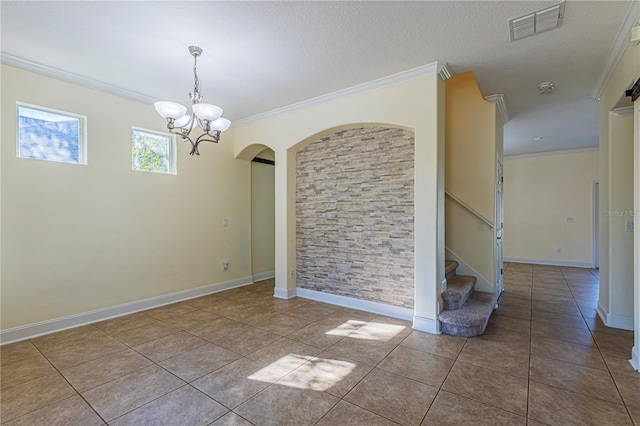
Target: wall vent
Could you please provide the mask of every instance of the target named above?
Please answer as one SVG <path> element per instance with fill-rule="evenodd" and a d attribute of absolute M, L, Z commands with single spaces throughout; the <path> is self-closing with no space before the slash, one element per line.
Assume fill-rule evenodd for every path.
<path fill-rule="evenodd" d="M 557 28 L 561 26 L 563 21 L 565 2 L 564 2 L 509 20 L 510 39 L 512 42 L 535 34 Z"/>

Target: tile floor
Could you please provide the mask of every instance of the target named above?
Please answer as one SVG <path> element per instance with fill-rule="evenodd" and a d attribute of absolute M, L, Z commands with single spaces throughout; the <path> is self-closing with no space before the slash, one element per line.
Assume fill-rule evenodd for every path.
<path fill-rule="evenodd" d="M 1 423 L 9 425 L 132 425 L 306 425 L 461 424 L 549 425 L 640 425 L 640 375 L 628 365 L 633 333 L 605 327 L 595 315 L 598 286 L 597 271 L 508 263 L 505 273 L 505 291 L 484 336 L 469 339 L 413 331 L 409 322 L 302 299 L 282 300 L 273 298 L 273 280 L 1 347 Z"/>

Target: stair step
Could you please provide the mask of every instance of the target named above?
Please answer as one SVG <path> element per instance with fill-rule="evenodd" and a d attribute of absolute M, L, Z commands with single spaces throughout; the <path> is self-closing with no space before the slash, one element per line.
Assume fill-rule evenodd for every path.
<path fill-rule="evenodd" d="M 473 291 L 473 288 L 477 280 L 474 276 L 455 275 L 454 277 L 447 281 L 447 289 L 442 293 L 442 297 L 444 304 L 444 309 L 449 310 L 456 310 L 461 308 L 465 303 Z"/>
<path fill-rule="evenodd" d="M 458 261 L 453 261 L 445 260 L 445 277 L 448 281 L 456 275 L 456 269 L 458 265 Z"/>
<path fill-rule="evenodd" d="M 484 333 L 489 319 L 496 303 L 497 296 L 491 293 L 476 292 L 474 291 L 462 308 L 455 310 L 444 310 L 438 315 L 438 319 L 442 324 L 442 333 L 457 336 L 468 337 L 480 335 Z"/>

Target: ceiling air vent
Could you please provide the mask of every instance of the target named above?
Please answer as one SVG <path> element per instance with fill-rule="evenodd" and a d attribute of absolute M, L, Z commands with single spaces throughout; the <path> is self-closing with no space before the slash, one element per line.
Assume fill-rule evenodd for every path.
<path fill-rule="evenodd" d="M 510 40 L 515 41 L 532 35 L 559 27 L 562 25 L 565 3 L 563 2 L 553 6 L 530 13 L 520 17 L 509 20 Z"/>

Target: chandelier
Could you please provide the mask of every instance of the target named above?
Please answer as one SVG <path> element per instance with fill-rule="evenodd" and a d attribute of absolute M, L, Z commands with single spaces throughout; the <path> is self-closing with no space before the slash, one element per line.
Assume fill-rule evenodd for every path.
<path fill-rule="evenodd" d="M 194 58 L 194 64 L 193 68 L 194 76 L 194 89 L 189 94 L 192 103 L 191 107 L 192 113 L 187 115 L 187 108 L 180 104 L 174 102 L 164 101 L 155 102 L 154 106 L 156 110 L 161 116 L 167 120 L 167 129 L 172 133 L 181 136 L 183 142 L 190 141 L 192 148 L 190 155 L 199 155 L 198 146 L 201 142 L 211 142 L 218 143 L 220 138 L 220 134 L 229 128 L 231 123 L 228 119 L 221 117 L 223 110 L 219 107 L 215 105 L 200 102 L 203 96 L 200 92 L 200 84 L 197 73 L 197 57 L 202 54 L 202 48 L 195 46 L 189 46 L 189 52 Z M 204 132 L 194 140 L 190 135 L 191 131 L 197 126 Z"/>

